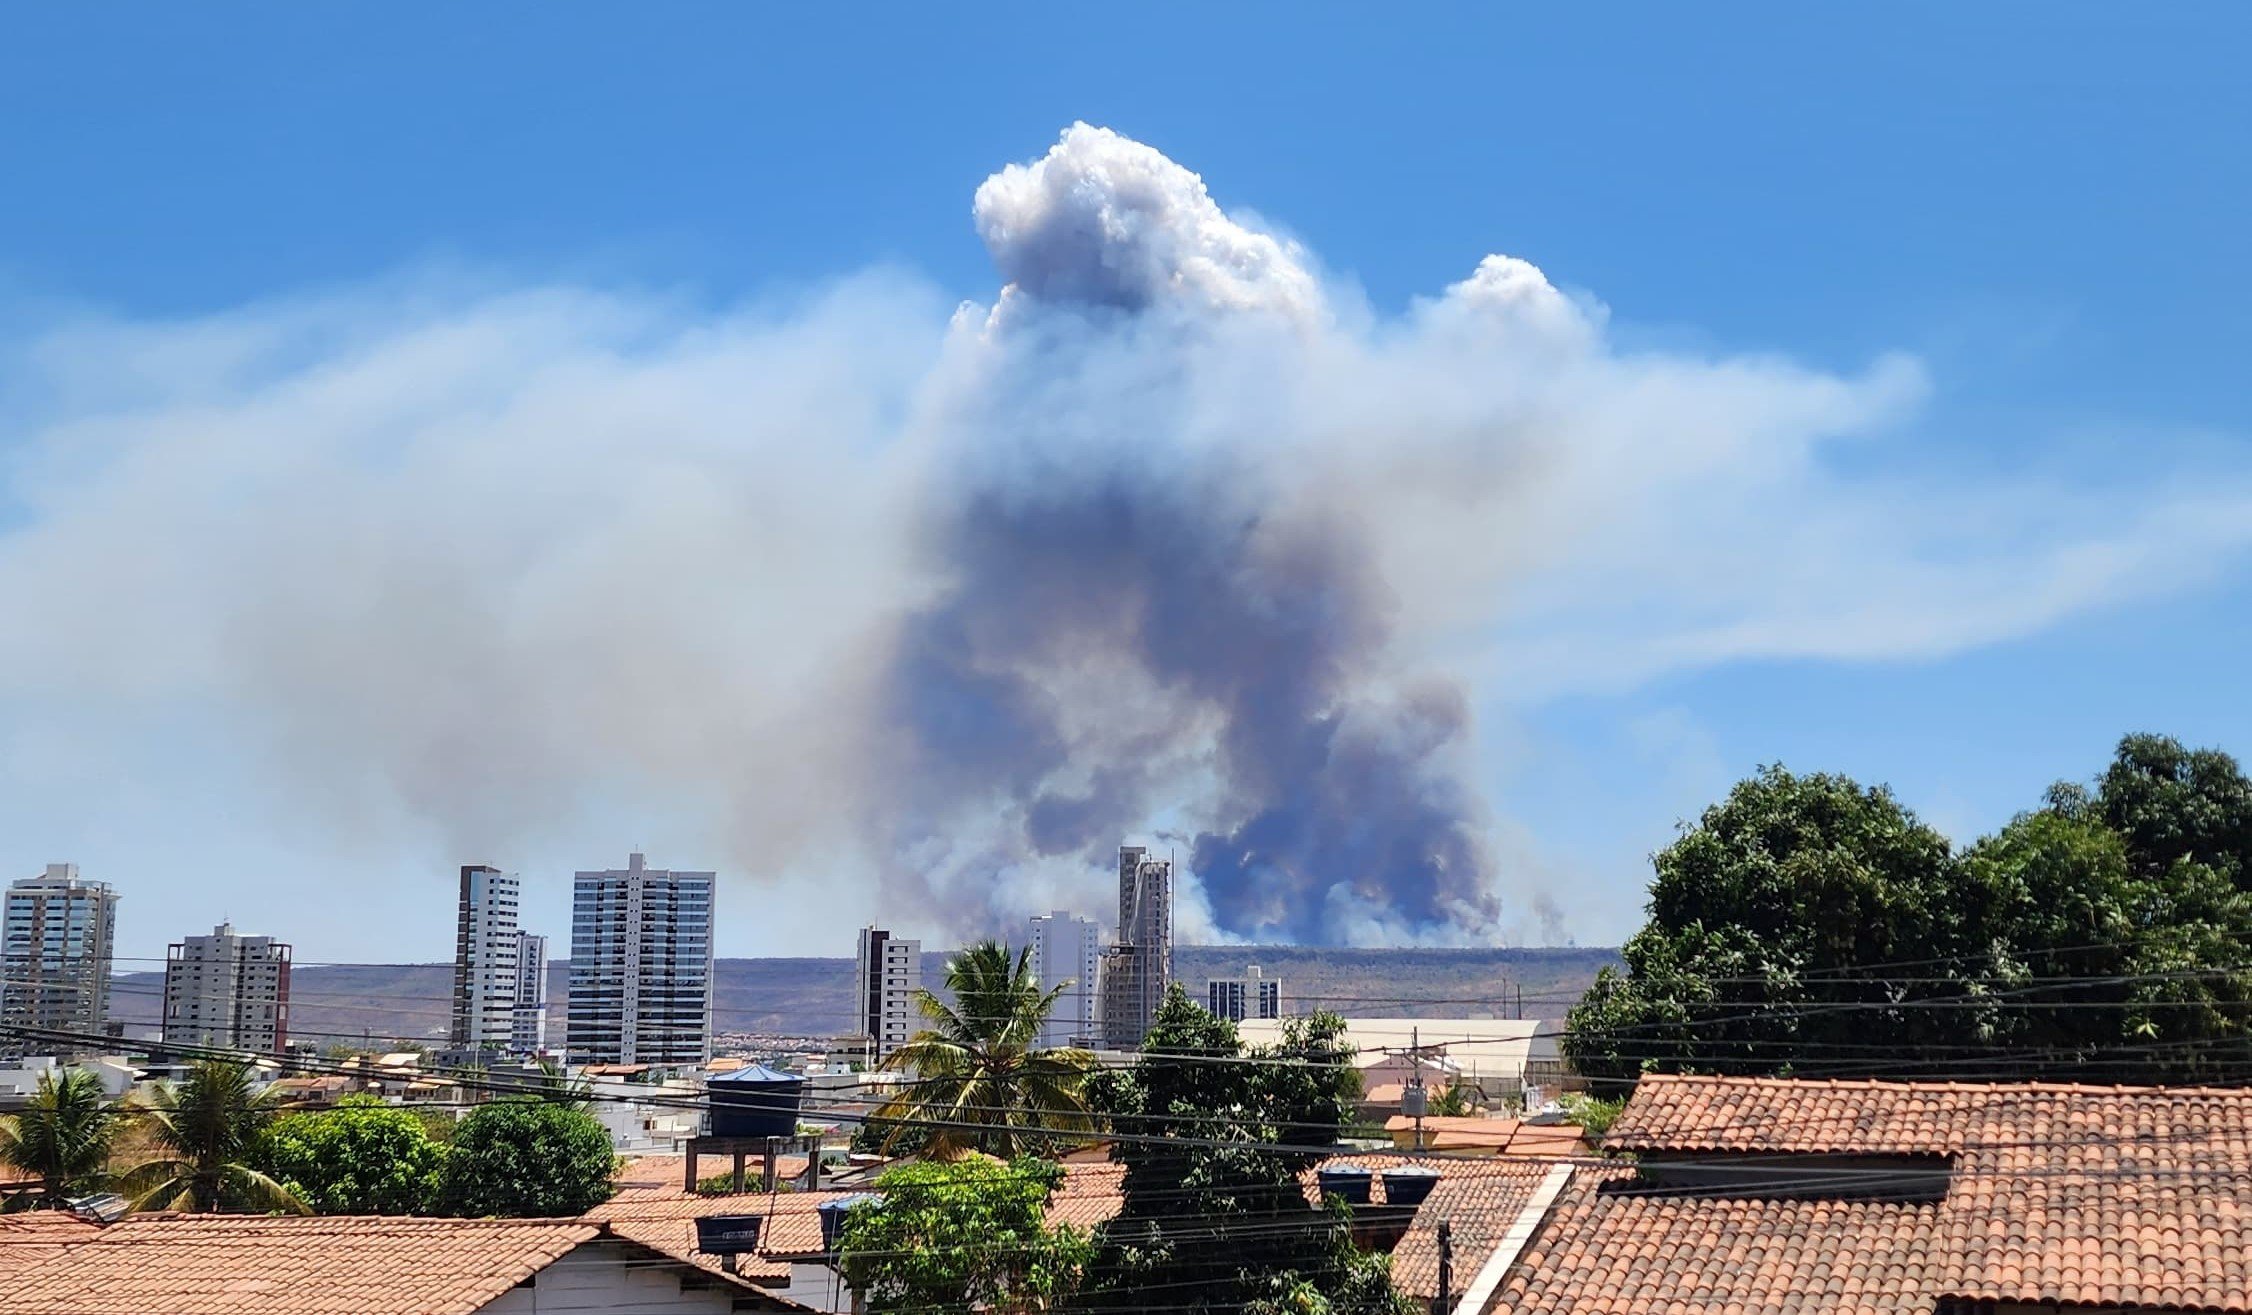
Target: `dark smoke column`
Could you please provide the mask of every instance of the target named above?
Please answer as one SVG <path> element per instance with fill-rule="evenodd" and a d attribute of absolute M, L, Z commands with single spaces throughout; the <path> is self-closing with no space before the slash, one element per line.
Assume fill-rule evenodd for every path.
<path fill-rule="evenodd" d="M 977 387 L 950 401 L 944 428 L 960 442 L 922 539 L 942 586 L 902 625 L 890 674 L 890 725 L 901 729 L 894 826 L 901 855 L 947 854 L 933 885 L 943 911 L 981 892 L 992 916 L 1020 913 L 993 874 L 1062 861 L 1103 868 L 1118 834 L 1193 829 L 1193 881 L 1220 932 L 1240 938 L 1316 943 L 1479 940 L 1499 914 L 1473 799 L 1458 777 L 1469 727 L 1467 700 L 1455 685 L 1402 671 L 1389 646 L 1393 597 L 1360 526 L 1286 497 L 1273 453 L 1291 451 L 1288 439 L 1213 418 L 1213 406 L 1260 408 L 1261 379 L 1226 364 L 1244 356 L 1273 371 L 1317 368 L 1297 358 L 1329 312 L 1296 249 L 1230 221 L 1190 173 L 1143 145 L 1081 125 L 1036 165 L 1006 169 L 978 191 L 977 222 L 1007 285 L 982 325 L 964 331 L 978 364 Z"/>

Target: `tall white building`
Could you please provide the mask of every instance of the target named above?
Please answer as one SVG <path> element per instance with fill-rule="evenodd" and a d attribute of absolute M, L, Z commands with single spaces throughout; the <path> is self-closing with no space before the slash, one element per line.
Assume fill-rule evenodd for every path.
<path fill-rule="evenodd" d="M 1207 985 L 1208 1009 L 1215 1016 L 1237 1022 L 1253 1019 L 1277 1019 L 1281 1018 L 1279 979 L 1267 978 L 1256 965 L 1248 967 L 1246 977 L 1209 979 Z"/>
<path fill-rule="evenodd" d="M 291 946 L 268 936 L 241 936 L 230 923 L 222 923 L 209 935 L 191 935 L 167 947 L 161 1039 L 171 1044 L 271 1053 L 287 1048 Z"/>
<path fill-rule="evenodd" d="M 520 931 L 511 1043 L 509 1048 L 516 1053 L 530 1055 L 545 1051 L 547 1047 L 547 1016 L 549 1000 L 547 962 L 547 937 Z"/>
<path fill-rule="evenodd" d="M 455 1049 L 507 1050 L 513 1038 L 520 934 L 518 923 L 520 878 L 487 865 L 465 865 L 460 868 L 453 1003 L 449 1042 Z"/>
<path fill-rule="evenodd" d="M 711 1042 L 715 873 L 649 869 L 639 852 L 630 855 L 627 869 L 576 872 L 567 1010 L 566 1049 L 571 1063 L 644 1063 L 662 1066 L 699 1065 L 710 1058 Z"/>
<path fill-rule="evenodd" d="M 106 883 L 81 880 L 76 864 L 49 864 L 42 875 L 12 882 L 0 907 L 0 1025 L 72 1034 L 99 1034 L 105 1022 L 114 942 L 116 896 Z M 0 1052 L 75 1055 L 92 1051 L 97 1043 L 0 1031 Z"/>
<path fill-rule="evenodd" d="M 1172 863 L 1139 846 L 1122 846 L 1118 852 L 1119 910 L 1117 941 L 1103 958 L 1101 990 L 1101 1027 L 1106 1047 L 1123 1050 L 1137 1048 L 1151 1026 L 1172 978 Z"/>
<path fill-rule="evenodd" d="M 1098 1044 L 1099 1040 L 1097 992 L 1103 949 L 1101 927 L 1093 920 L 1058 911 L 1030 918 L 1030 966 L 1036 980 L 1045 991 L 1068 981 L 1072 984 L 1058 1000 L 1041 1032 L 1040 1043 L 1045 1048 Z"/>
<path fill-rule="evenodd" d="M 872 1061 L 879 1061 L 905 1044 L 919 1028 L 914 996 L 921 985 L 921 946 L 919 940 L 898 938 L 880 927 L 868 926 L 859 932 L 855 988 L 856 1009 L 860 1031 L 870 1039 Z"/>

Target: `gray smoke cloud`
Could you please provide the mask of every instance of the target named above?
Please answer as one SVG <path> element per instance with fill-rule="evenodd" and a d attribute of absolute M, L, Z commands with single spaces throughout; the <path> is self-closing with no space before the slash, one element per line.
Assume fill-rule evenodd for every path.
<path fill-rule="evenodd" d="M 1489 782 L 1491 716 L 1744 657 L 1921 658 L 2024 634 L 2100 604 L 2180 585 L 2182 561 L 2225 561 L 2252 532 L 2242 472 L 2209 469 L 2182 483 L 1971 480 L 1921 472 L 1900 436 L 1927 388 L 1915 362 L 1890 357 L 1847 375 L 1776 359 L 1620 348 L 1600 305 L 1506 255 L 1397 313 L 1375 311 L 1288 238 L 1223 209 L 1190 170 L 1128 137 L 1077 124 L 1040 158 L 987 179 L 971 210 L 1001 283 L 990 300 L 954 307 L 913 276 L 867 273 L 806 296 L 716 312 L 640 294 L 499 286 L 433 273 L 166 324 L 83 315 L 0 346 L 12 398 L 0 533 L 0 607 L 30 641 L 0 650 L 0 763 L 17 830 L 70 810 L 95 818 L 122 761 L 201 800 L 196 826 L 345 835 L 374 872 L 570 847 L 598 858 L 651 828 L 720 850 L 676 856 L 778 886 L 775 924 L 808 936 L 872 913 L 941 937 L 991 930 L 1048 907 L 1106 908 L 1108 851 L 1128 837 L 1176 848 L 1184 869 L 1182 935 L 1323 942 L 1476 942 L 1542 925 L 1540 858 Z"/>

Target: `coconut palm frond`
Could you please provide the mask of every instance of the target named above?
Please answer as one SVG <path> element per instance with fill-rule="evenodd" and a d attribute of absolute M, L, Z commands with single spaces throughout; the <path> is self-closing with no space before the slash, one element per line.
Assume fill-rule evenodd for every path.
<path fill-rule="evenodd" d="M 876 1110 L 874 1117 L 890 1125 L 887 1149 L 913 1143 L 932 1158 L 954 1158 L 971 1150 L 1006 1157 L 1091 1133 L 1095 1126 L 1082 1092 L 1095 1060 L 1090 1053 L 1076 1049 L 1040 1050 L 1036 1045 L 1045 1021 L 1071 982 L 1043 991 L 1032 974 L 1029 948 L 1013 954 L 997 941 L 972 946 L 948 965 L 946 985 L 954 1000 L 951 1004 L 925 988 L 916 994 L 917 1009 L 930 1025 L 885 1059 L 883 1068 L 914 1075 L 908 1087 Z"/>

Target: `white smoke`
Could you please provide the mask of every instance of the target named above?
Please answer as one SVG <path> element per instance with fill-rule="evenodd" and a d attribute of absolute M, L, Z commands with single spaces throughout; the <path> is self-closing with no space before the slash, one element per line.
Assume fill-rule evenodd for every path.
<path fill-rule="evenodd" d="M 1185 933 L 1343 940 L 1485 938 L 1533 898 L 1492 857 L 1509 808 L 1471 776 L 1474 713 L 1750 657 L 1928 657 L 2010 637 L 2216 569 L 2252 537 L 2243 472 L 2204 470 L 2193 486 L 1965 481 L 1921 472 L 1902 435 L 1928 386 L 1905 358 L 1845 376 L 1778 359 L 1615 350 L 1601 306 L 1505 255 L 1395 318 L 1342 310 L 1305 251 L 1229 218 L 1196 176 L 1141 143 L 1079 124 L 1035 164 L 1007 167 L 977 190 L 974 217 L 1003 282 L 992 303 L 950 314 L 935 291 L 898 276 L 852 278 L 811 299 L 720 313 L 569 288 L 498 291 L 413 280 L 172 324 L 83 319 L 13 345 L 1 370 L 17 385 L 0 532 L 0 610 L 13 624 L 0 675 L 19 709 L 4 757 L 22 809 L 102 811 L 100 790 L 53 794 L 38 746 L 97 734 L 117 754 L 187 709 L 260 769 L 212 825 L 256 830 L 294 813 L 354 837 L 367 869 L 505 856 L 586 815 L 684 824 L 727 852 L 675 858 L 853 896 L 936 933 L 1009 926 L 1024 911 L 1105 902 L 1098 851 L 1128 834 L 1212 840 Z"/>

